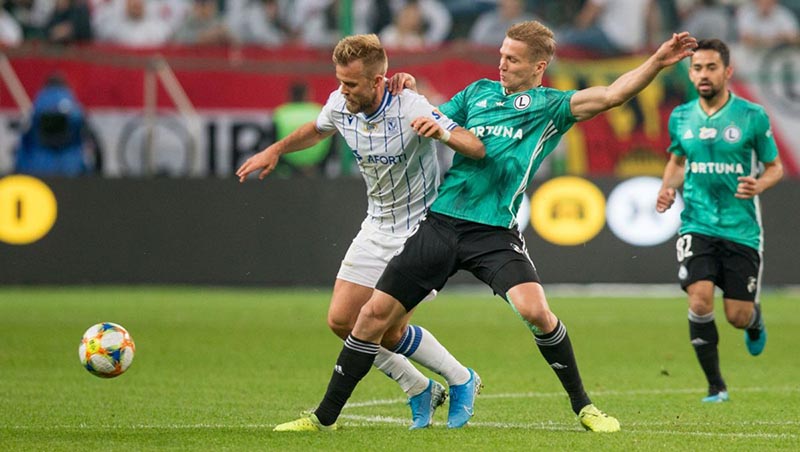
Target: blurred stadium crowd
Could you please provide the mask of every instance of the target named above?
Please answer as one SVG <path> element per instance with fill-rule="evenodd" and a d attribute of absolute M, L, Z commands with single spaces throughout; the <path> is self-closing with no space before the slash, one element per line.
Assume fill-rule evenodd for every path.
<path fill-rule="evenodd" d="M 571 46 L 605 54 L 634 53 L 660 42 L 672 30 L 685 29 L 700 37 L 715 36 L 734 42 L 763 46 L 800 41 L 800 0 L 0 0 L 0 47 L 14 47 L 30 41 L 64 44 L 99 42 L 134 48 L 150 48 L 168 45 L 245 45 L 272 47 L 291 45 L 318 48 L 333 47 L 344 29 L 352 33 L 378 33 L 388 48 L 420 49 L 445 43 L 463 41 L 490 46 L 499 45 L 509 24 L 535 18 L 555 29 L 561 45 Z"/>
<path fill-rule="evenodd" d="M 138 174 L 231 174 L 239 158 L 258 151 L 301 123 L 284 120 L 282 113 L 265 120 L 263 111 L 286 105 L 301 111 L 302 121 L 314 120 L 321 106 L 317 104 L 331 82 L 328 53 L 344 34 L 377 33 L 388 50 L 418 57 L 415 61 L 421 91 L 436 103 L 442 100 L 439 60 L 459 65 L 461 56 L 494 72 L 496 53 L 510 25 L 535 18 L 555 30 L 560 56 L 586 62 L 564 68 L 575 88 L 597 67 L 587 64 L 645 55 L 676 30 L 686 30 L 699 38 L 720 37 L 744 53 L 736 55 L 738 77 L 749 82 L 746 90 L 757 99 L 772 105 L 777 130 L 792 130 L 798 103 L 792 70 L 800 44 L 800 0 L 0 0 L 0 92 L 5 98 L 0 107 L 0 131 L 0 154 L 0 175 L 9 172 L 74 175 L 98 172 L 111 176 Z M 660 174 L 668 138 L 664 129 L 653 130 L 651 117 L 667 116 L 675 101 L 684 97 L 681 83 L 668 78 L 658 89 L 660 94 L 630 108 L 628 120 L 617 117 L 587 126 L 580 144 L 551 158 L 554 174 Z M 188 138 L 168 133 L 183 128 L 166 125 L 163 115 L 155 127 L 136 122 L 146 96 L 142 76 L 152 66 L 151 55 L 191 55 L 201 63 L 186 61 L 178 69 L 187 102 L 197 106 L 203 123 Z M 355 172 L 349 151 L 336 141 L 318 153 L 302 152 L 302 161 L 288 162 L 286 173 L 335 175 Z M 291 67 L 309 54 L 324 71 L 309 69 L 295 81 Z M 782 151 L 800 156 L 800 140 L 787 133 Z M 253 73 L 270 78 L 271 89 L 238 89 L 231 86 L 258 86 Z M 461 69 L 445 76 L 451 86 L 464 86 L 465 80 L 453 81 Z M 299 84 L 307 85 L 304 96 L 285 95 Z M 31 111 L 18 99 L 35 92 Z M 789 49 L 766 60 L 756 54 Z M 209 76 L 221 87 L 208 94 Z M 252 108 L 259 110 L 246 116 L 233 110 Z M 444 169 L 450 158 L 446 148 L 441 154 Z M 59 110 L 65 103 L 72 106 L 69 116 Z M 240 69 L 222 74 L 213 71 L 233 67 Z M 183 108 L 181 115 L 195 117 L 196 113 Z M 165 105 L 152 94 L 151 105 Z M 790 175 L 796 172 L 785 154 Z M 178 169 L 167 171 L 160 168 L 175 164 Z M 12 83 L 17 70 L 22 82 Z M 255 55 L 249 67 L 242 62 Z M 166 163 L 147 163 L 161 157 Z M 117 108 L 93 111 L 96 106 Z M 566 162 L 578 162 L 567 171 Z M 152 154 L 156 157 L 127 157 Z"/>

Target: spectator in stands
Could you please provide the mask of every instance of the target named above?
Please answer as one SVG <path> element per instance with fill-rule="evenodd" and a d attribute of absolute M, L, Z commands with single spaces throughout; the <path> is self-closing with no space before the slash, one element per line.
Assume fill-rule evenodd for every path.
<path fill-rule="evenodd" d="M 84 42 L 92 40 L 93 34 L 91 23 L 91 15 L 86 0 L 56 0 L 54 9 L 45 28 L 45 35 L 48 42 L 63 44 L 78 42 Z"/>
<path fill-rule="evenodd" d="M 390 4 L 392 9 L 393 15 L 397 15 L 403 7 L 409 4 L 414 3 L 418 4 L 424 26 L 424 42 L 428 45 L 438 45 L 448 39 L 452 26 L 452 16 L 446 6 L 439 0 L 391 0 Z"/>
<path fill-rule="evenodd" d="M 720 39 L 726 41 L 733 38 L 732 19 L 731 11 L 717 0 L 689 0 L 680 2 L 678 12 L 681 18 L 681 22 L 680 29 L 688 32 L 699 39 L 714 38 Z"/>
<path fill-rule="evenodd" d="M 226 44 L 232 41 L 232 36 L 222 16 L 219 12 L 217 0 L 192 0 L 192 7 L 189 13 L 184 19 L 176 31 L 173 37 L 173 41 L 183 44 L 199 44 L 203 45 Z"/>
<path fill-rule="evenodd" d="M 49 78 L 45 85 L 35 98 L 31 115 L 22 134 L 16 152 L 15 172 L 43 176 L 77 176 L 89 173 L 92 165 L 88 164 L 88 159 L 94 156 L 95 162 L 99 162 L 99 154 L 87 124 L 83 109 L 62 77 L 55 75 Z"/>
<path fill-rule="evenodd" d="M 341 5 L 339 0 L 297 0 L 290 3 L 284 3 L 286 7 L 282 13 L 286 19 L 293 36 L 302 44 L 313 47 L 333 48 L 340 38 L 340 11 Z M 377 5 L 381 2 L 375 2 L 371 0 L 353 0 L 352 5 L 353 18 L 352 23 L 352 34 L 359 34 L 371 32 L 376 19 Z"/>
<path fill-rule="evenodd" d="M 38 39 L 43 37 L 44 28 L 48 20 L 53 9 L 54 0 L 0 0 L 1 9 L 5 9 L 16 21 L 21 28 L 22 32 L 22 40 Z"/>
<path fill-rule="evenodd" d="M 391 49 L 410 49 L 408 50 L 420 49 L 425 46 L 424 25 L 422 18 L 422 12 L 419 3 L 415 2 L 410 2 L 405 5 L 395 14 L 393 22 L 384 28 L 380 33 L 380 40 L 386 48 Z"/>
<path fill-rule="evenodd" d="M 557 40 L 561 46 L 573 46 L 606 56 L 633 53 L 643 51 L 653 42 L 658 42 L 658 5 L 652 0 L 587 0 L 577 16 L 573 25 L 557 31 Z"/>
<path fill-rule="evenodd" d="M 285 44 L 287 40 L 287 27 L 281 20 L 279 0 L 247 0 L 235 2 L 229 2 L 226 18 L 228 26 L 237 41 L 244 44 L 252 44 L 268 46 L 279 46 Z"/>
<path fill-rule="evenodd" d="M 736 22 L 739 40 L 743 44 L 755 47 L 770 47 L 778 45 L 796 43 L 800 42 L 800 29 L 797 18 L 791 10 L 774 0 L 752 0 L 738 7 L 736 14 Z"/>
<path fill-rule="evenodd" d="M 23 31 L 21 26 L 9 12 L 2 8 L 0 8 L 0 50 L 4 47 L 13 47 L 19 45 L 23 39 Z"/>
<path fill-rule="evenodd" d="M 505 37 L 506 32 L 513 24 L 526 21 L 539 20 L 532 14 L 526 11 L 525 2 L 522 0 L 498 0 L 496 9 L 486 12 L 479 16 L 470 31 L 469 39 L 472 43 L 480 45 L 496 47 L 501 45 Z"/>
<path fill-rule="evenodd" d="M 122 4 L 112 2 L 100 11 L 98 15 L 94 17 L 94 29 L 98 41 L 103 41 L 128 47 L 139 48 L 156 47 L 165 44 L 169 39 L 171 34 L 170 23 L 157 14 L 156 10 L 147 10 L 145 0 L 123 0 Z"/>

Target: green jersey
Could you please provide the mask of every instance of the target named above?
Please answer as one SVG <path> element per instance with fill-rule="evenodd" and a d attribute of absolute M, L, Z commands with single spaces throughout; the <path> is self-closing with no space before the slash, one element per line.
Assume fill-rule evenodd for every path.
<path fill-rule="evenodd" d="M 670 116 L 669 131 L 671 142 L 669 152 L 686 157 L 685 176 L 683 195 L 685 206 L 681 215 L 682 223 L 680 234 L 692 232 L 721 238 L 745 245 L 758 250 L 762 249 L 762 233 L 759 200 L 757 196 L 751 199 L 739 199 L 735 197 L 739 176 L 756 176 L 759 170 L 759 162 L 773 162 L 778 153 L 767 115 L 762 107 L 732 94 L 722 109 L 709 116 L 701 107 L 698 99 L 677 107 Z"/>
<path fill-rule="evenodd" d="M 542 162 L 554 149 L 560 138 L 576 121 L 570 110 L 570 100 L 575 91 L 563 91 L 542 87 L 507 95 L 499 82 L 485 79 L 472 83 L 439 108 L 444 114 L 470 131 L 483 141 L 487 154 L 482 160 L 474 160 L 455 153 L 452 166 L 447 172 L 439 189 L 439 196 L 431 206 L 432 211 L 453 217 L 483 224 L 510 228 L 516 226 L 516 215 L 524 193 Z"/>

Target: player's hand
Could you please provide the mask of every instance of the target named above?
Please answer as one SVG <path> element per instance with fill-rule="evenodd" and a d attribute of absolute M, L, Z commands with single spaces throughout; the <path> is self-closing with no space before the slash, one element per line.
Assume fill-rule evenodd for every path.
<path fill-rule="evenodd" d="M 439 139 L 443 136 L 444 132 L 442 128 L 432 117 L 422 116 L 415 119 L 411 122 L 411 127 L 418 135 L 429 138 Z"/>
<path fill-rule="evenodd" d="M 670 208 L 673 204 L 675 200 L 676 196 L 676 190 L 672 188 L 665 187 L 660 189 L 658 195 L 656 205 L 656 211 L 659 213 L 663 213 Z"/>
<path fill-rule="evenodd" d="M 762 190 L 759 188 L 758 181 L 755 177 L 749 176 L 742 176 L 737 178 L 738 182 L 737 191 L 734 196 L 739 199 L 750 199 L 757 195 L 761 193 Z"/>
<path fill-rule="evenodd" d="M 672 37 L 661 45 L 655 54 L 659 61 L 666 67 L 674 64 L 686 57 L 692 55 L 697 45 L 697 39 L 685 31 L 680 33 L 673 33 Z"/>
<path fill-rule="evenodd" d="M 236 172 L 236 174 L 239 178 L 240 183 L 245 181 L 248 175 L 256 171 L 261 170 L 258 177 L 262 181 L 266 176 L 274 170 L 278 163 L 279 155 L 271 150 L 271 146 L 252 156 L 246 160 Z"/>
<path fill-rule="evenodd" d="M 401 72 L 393 75 L 388 81 L 387 85 L 389 92 L 393 95 L 397 95 L 401 93 L 404 88 L 410 89 L 411 91 L 417 91 L 416 80 L 411 74 Z"/>

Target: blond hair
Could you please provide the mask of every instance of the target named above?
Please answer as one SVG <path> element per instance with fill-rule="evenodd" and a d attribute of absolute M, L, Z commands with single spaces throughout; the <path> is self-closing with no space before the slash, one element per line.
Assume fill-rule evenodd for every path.
<path fill-rule="evenodd" d="M 543 60 L 549 63 L 555 54 L 556 44 L 553 32 L 548 27 L 537 21 L 525 21 L 511 26 L 507 31 L 506 36 L 511 39 L 525 43 L 528 47 L 531 55 L 534 61 L 539 61 Z"/>
<path fill-rule="evenodd" d="M 365 76 L 370 77 L 377 75 L 385 75 L 388 68 L 388 59 L 385 51 L 377 35 L 373 34 L 360 34 L 346 37 L 339 41 L 334 49 L 332 59 L 337 66 L 346 66 L 355 61 L 360 60 L 364 66 Z"/>

